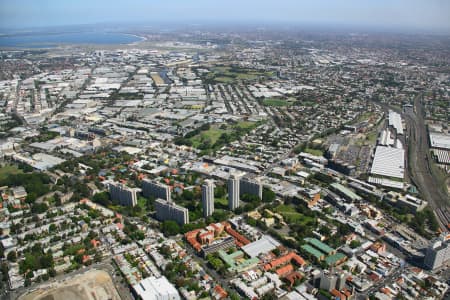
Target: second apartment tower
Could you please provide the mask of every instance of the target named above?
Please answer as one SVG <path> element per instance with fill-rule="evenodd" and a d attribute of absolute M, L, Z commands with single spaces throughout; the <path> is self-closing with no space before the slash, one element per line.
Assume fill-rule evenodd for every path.
<path fill-rule="evenodd" d="M 171 197 L 171 194 L 170 187 L 166 185 L 160 183 L 154 182 L 148 179 L 143 179 L 142 182 L 142 192 L 145 197 L 153 197 L 157 199 L 159 198 L 168 201 L 170 201 Z"/>
<path fill-rule="evenodd" d="M 205 180 L 202 186 L 202 198 L 203 210 L 203 214 L 205 218 L 209 216 L 211 216 L 214 211 L 214 184 L 213 180 L 206 179 L 208 180 Z"/>

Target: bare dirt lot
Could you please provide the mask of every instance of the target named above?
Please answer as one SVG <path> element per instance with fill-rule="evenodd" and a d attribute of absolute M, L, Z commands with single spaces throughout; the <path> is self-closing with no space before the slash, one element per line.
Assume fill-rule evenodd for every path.
<path fill-rule="evenodd" d="M 73 278 L 68 278 L 62 281 L 41 285 L 34 291 L 18 298 L 20 300 L 110 300 L 121 300 L 113 284 L 111 277 L 107 272 L 98 270 L 91 270 L 86 273 L 74 276 Z"/>

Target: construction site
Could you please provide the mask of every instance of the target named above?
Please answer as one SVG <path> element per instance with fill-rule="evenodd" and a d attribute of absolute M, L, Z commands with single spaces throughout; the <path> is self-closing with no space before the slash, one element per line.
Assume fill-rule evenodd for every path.
<path fill-rule="evenodd" d="M 39 286 L 39 287 L 31 292 L 21 296 L 17 299 L 22 300 L 77 300 L 81 299 L 86 300 L 120 300 L 120 297 L 114 285 L 110 276 L 107 272 L 98 270 L 91 270 L 83 274 L 77 275 L 73 277 Z"/>

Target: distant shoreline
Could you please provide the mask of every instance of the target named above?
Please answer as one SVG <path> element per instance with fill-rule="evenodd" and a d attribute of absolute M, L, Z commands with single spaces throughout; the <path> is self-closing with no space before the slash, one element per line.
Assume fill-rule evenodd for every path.
<path fill-rule="evenodd" d="M 124 33 L 122 34 L 127 35 L 135 37 L 141 39 L 138 41 L 133 42 L 131 43 L 126 44 L 128 45 L 136 45 L 145 41 L 147 41 L 147 38 L 146 37 L 135 34 Z"/>
<path fill-rule="evenodd" d="M 136 45 L 147 40 L 146 37 L 135 34 L 123 32 L 116 32 L 104 31 L 100 32 L 92 31 L 88 31 L 84 32 L 79 32 L 75 33 L 71 32 L 65 33 L 57 33 L 62 37 L 54 38 L 54 35 L 45 33 L 38 35 L 41 39 L 37 40 L 37 36 L 27 35 L 25 38 L 21 35 L 15 36 L 7 35 L 9 36 L 0 36 L 0 49 L 47 49 L 62 46 L 78 45 L 79 46 L 87 45 L 106 46 L 131 46 Z"/>

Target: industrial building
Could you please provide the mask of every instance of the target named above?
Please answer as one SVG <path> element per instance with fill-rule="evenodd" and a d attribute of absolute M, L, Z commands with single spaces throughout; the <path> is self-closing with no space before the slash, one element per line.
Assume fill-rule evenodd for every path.
<path fill-rule="evenodd" d="M 120 183 L 114 182 L 112 182 L 108 184 L 109 191 L 111 198 L 111 200 L 117 202 L 121 205 L 126 206 L 130 206 L 134 207 L 137 203 L 137 193 L 138 189 L 134 188 L 130 188 Z"/>
<path fill-rule="evenodd" d="M 233 211 L 237 208 L 239 207 L 240 195 L 240 177 L 235 174 L 234 174 L 229 177 L 228 182 L 228 197 L 229 209 Z"/>
<path fill-rule="evenodd" d="M 433 148 L 445 150 L 450 150 L 450 135 L 446 134 L 431 132 L 429 133 L 430 145 Z"/>
<path fill-rule="evenodd" d="M 189 223 L 189 214 L 188 209 L 177 205 L 175 203 L 161 199 L 156 199 L 155 203 L 156 217 L 159 221 L 171 220 L 175 220 L 178 224 L 183 225 Z"/>
<path fill-rule="evenodd" d="M 402 122 L 401 115 L 391 110 L 389 110 L 389 126 L 393 128 L 396 131 L 397 135 L 402 135 L 404 134 Z"/>
<path fill-rule="evenodd" d="M 157 278 L 153 276 L 142 280 L 137 284 L 133 286 L 133 290 L 138 298 L 144 300 L 181 300 L 180 296 L 178 292 L 174 286 L 169 282 L 165 276 Z"/>
<path fill-rule="evenodd" d="M 145 197 L 152 197 L 162 199 L 168 201 L 170 201 L 171 197 L 171 194 L 170 187 L 166 185 L 160 183 L 156 183 L 148 179 L 143 179 L 142 182 L 142 192 Z"/>
<path fill-rule="evenodd" d="M 374 175 L 384 176 L 397 178 L 403 180 L 404 176 L 405 163 L 404 158 L 404 150 L 402 149 L 393 148 L 381 146 L 377 146 L 376 149 L 375 155 L 370 173 Z"/>
<path fill-rule="evenodd" d="M 425 201 L 416 197 L 409 195 L 410 194 L 404 195 L 391 191 L 384 195 L 383 200 L 384 200 L 388 201 L 391 205 L 396 206 L 402 208 L 407 208 L 410 212 L 414 213 L 422 210 L 426 207 L 428 203 Z"/>
<path fill-rule="evenodd" d="M 442 133 L 430 132 L 429 134 L 430 146 L 434 155 L 434 157 L 438 164 L 449 165 L 450 165 L 450 135 Z"/>
<path fill-rule="evenodd" d="M 331 189 L 340 196 L 350 202 L 358 202 L 362 200 L 362 198 L 351 190 L 338 183 L 332 183 L 330 186 Z"/>
<path fill-rule="evenodd" d="M 204 184 L 202 186 L 202 196 L 203 214 L 205 218 L 209 216 L 211 216 L 214 211 L 214 182 L 211 180 L 205 180 Z"/>
<path fill-rule="evenodd" d="M 375 184 L 386 186 L 394 188 L 402 189 L 404 185 L 403 181 L 405 173 L 405 152 L 403 149 L 387 147 L 383 146 L 377 146 L 376 149 L 375 154 L 370 172 L 369 182 Z"/>

